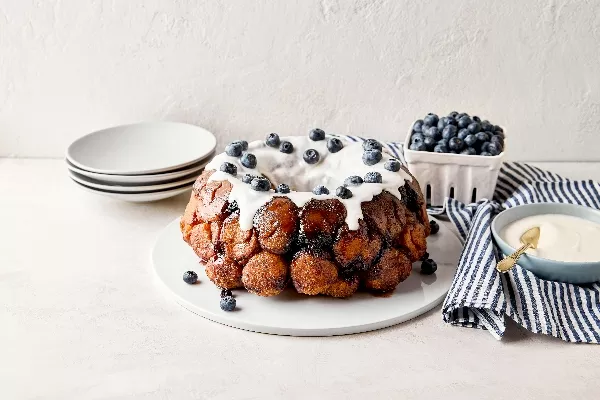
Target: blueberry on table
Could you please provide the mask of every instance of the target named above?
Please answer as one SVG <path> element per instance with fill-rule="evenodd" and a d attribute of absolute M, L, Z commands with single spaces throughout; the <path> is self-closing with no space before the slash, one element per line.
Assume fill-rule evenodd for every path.
<path fill-rule="evenodd" d="M 312 192 L 316 195 L 325 195 L 329 194 L 329 190 L 324 186 L 323 185 L 319 185 L 314 188 Z"/>
<path fill-rule="evenodd" d="M 291 142 L 287 141 L 282 141 L 279 148 L 280 152 L 288 154 L 291 154 L 293 151 L 293 146 Z"/>
<path fill-rule="evenodd" d="M 409 146 L 410 150 L 417 151 L 427 151 L 427 147 L 424 142 L 419 142 L 421 143 L 414 143 Z"/>
<path fill-rule="evenodd" d="M 250 153 L 244 152 L 240 160 L 241 164 L 245 167 L 247 168 L 254 169 L 257 165 L 257 160 L 255 155 Z"/>
<path fill-rule="evenodd" d="M 472 122 L 471 118 L 469 116 L 465 115 L 458 119 L 458 128 L 463 129 L 468 127 Z"/>
<path fill-rule="evenodd" d="M 221 298 L 228 297 L 233 297 L 231 290 L 227 289 L 222 289 L 220 295 Z"/>
<path fill-rule="evenodd" d="M 260 191 L 269 191 L 271 186 L 270 182 L 267 178 L 261 177 L 255 177 L 251 182 L 251 187 L 253 190 Z"/>
<path fill-rule="evenodd" d="M 469 132 L 475 134 L 481 131 L 481 126 L 478 122 L 474 122 L 470 124 L 469 124 L 468 128 Z"/>
<path fill-rule="evenodd" d="M 225 153 L 229 156 L 235 157 L 239 157 L 242 154 L 243 148 L 242 144 L 238 142 L 234 142 L 229 144 L 225 147 Z"/>
<path fill-rule="evenodd" d="M 309 132 L 309 138 L 314 141 L 320 141 L 325 139 L 325 132 L 321 129 L 317 128 L 312 130 Z"/>
<path fill-rule="evenodd" d="M 342 199 L 348 199 L 352 197 L 354 195 L 353 194 L 349 189 L 344 186 L 341 186 L 336 189 L 336 196 L 341 198 Z"/>
<path fill-rule="evenodd" d="M 434 260 L 430 259 L 426 259 L 428 260 L 423 261 L 421 265 L 421 274 L 427 275 L 431 275 L 437 271 L 437 264 Z"/>
<path fill-rule="evenodd" d="M 467 155 L 476 155 L 477 153 L 477 152 L 474 148 L 470 147 L 466 147 L 468 148 L 464 148 L 460 153 L 460 154 Z"/>
<path fill-rule="evenodd" d="M 378 172 L 369 172 L 365 174 L 364 178 L 364 182 L 367 183 L 382 183 L 382 175 Z"/>
<path fill-rule="evenodd" d="M 467 146 L 471 147 L 475 145 L 477 141 L 477 139 L 476 135 L 470 134 L 464 138 L 464 142 Z"/>
<path fill-rule="evenodd" d="M 330 138 L 327 142 L 327 147 L 330 153 L 336 153 L 339 151 L 344 147 L 343 143 L 340 139 L 336 138 Z"/>
<path fill-rule="evenodd" d="M 196 283 L 198 279 L 197 273 L 193 271 L 188 271 L 183 274 L 183 279 L 185 283 L 192 284 Z"/>
<path fill-rule="evenodd" d="M 476 134 L 477 141 L 482 142 L 487 142 L 490 140 L 490 136 L 488 132 L 483 131 Z"/>
<path fill-rule="evenodd" d="M 467 130 L 469 129 L 462 129 L 458 132 L 457 137 L 458 137 L 463 140 L 465 140 L 465 138 L 471 133 Z"/>
<path fill-rule="evenodd" d="M 384 167 L 385 169 L 390 171 L 395 172 L 399 171 L 401 167 L 401 165 L 399 161 L 395 159 L 390 159 L 384 163 Z"/>
<path fill-rule="evenodd" d="M 499 155 L 502 151 L 502 147 L 496 143 L 490 142 L 490 143 L 487 147 L 487 151 L 494 156 Z"/>
<path fill-rule="evenodd" d="M 315 164 L 319 161 L 320 157 L 320 156 L 317 150 L 313 149 L 309 149 L 304 152 L 303 157 L 304 161 L 308 164 Z"/>
<path fill-rule="evenodd" d="M 366 150 L 363 154 L 362 159 L 364 164 L 367 165 L 371 166 L 377 164 L 382 158 L 382 154 L 380 150 L 372 149 L 374 150 Z"/>
<path fill-rule="evenodd" d="M 220 171 L 230 174 L 235 176 L 237 173 L 237 168 L 234 164 L 227 162 L 223 162 L 220 167 Z"/>
<path fill-rule="evenodd" d="M 271 134 L 267 135 L 265 142 L 268 146 L 276 148 L 277 147 L 280 145 L 280 139 L 278 134 L 276 133 L 269 133 Z"/>
<path fill-rule="evenodd" d="M 224 311 L 225 311 L 229 312 L 234 310 L 236 306 L 236 300 L 232 296 L 228 296 L 223 298 L 220 300 L 220 308 Z"/>
<path fill-rule="evenodd" d="M 424 261 L 430 258 L 430 254 L 427 252 L 425 252 L 423 256 L 418 260 L 423 261 Z"/>
<path fill-rule="evenodd" d="M 437 142 L 439 143 L 435 146 L 433 151 L 436 153 L 448 153 L 449 151 L 448 147 L 443 143 L 441 143 Z"/>
<path fill-rule="evenodd" d="M 363 142 L 363 148 L 365 151 L 372 150 L 377 150 L 381 151 L 382 147 L 381 143 L 374 139 L 368 139 Z"/>
<path fill-rule="evenodd" d="M 438 121 L 439 123 L 439 118 L 436 114 L 430 113 L 423 119 L 424 123 L 425 124 L 426 124 L 433 127 L 433 126 L 437 126 Z"/>
<path fill-rule="evenodd" d="M 411 139 L 411 144 L 414 143 L 423 143 L 424 139 L 424 136 L 421 134 L 414 134 Z"/>
<path fill-rule="evenodd" d="M 359 176 L 350 176 L 344 180 L 344 185 L 349 186 L 358 186 L 362 184 L 363 183 L 363 179 Z"/>
<path fill-rule="evenodd" d="M 413 131 L 418 133 L 422 132 L 423 122 L 423 120 L 417 120 L 413 125 L 412 129 Z"/>
<path fill-rule="evenodd" d="M 440 228 L 438 224 L 435 220 L 431 220 L 430 222 L 431 234 L 435 235 L 436 234 L 438 233 Z"/>
<path fill-rule="evenodd" d="M 426 137 L 424 141 L 427 151 L 432 151 L 434 148 L 437 142 L 434 138 L 430 137 Z"/>
<path fill-rule="evenodd" d="M 449 125 L 445 127 L 442 132 L 442 137 L 449 140 L 449 139 L 454 137 L 457 135 L 458 129 L 456 126 L 452 125 Z"/>
<path fill-rule="evenodd" d="M 451 150 L 456 151 L 458 151 L 457 152 L 462 150 L 464 146 L 464 141 L 457 137 L 454 137 L 449 140 L 448 148 Z"/>
<path fill-rule="evenodd" d="M 286 184 L 280 184 L 276 187 L 275 191 L 278 193 L 280 193 L 285 194 L 290 193 L 290 189 L 288 185 Z"/>

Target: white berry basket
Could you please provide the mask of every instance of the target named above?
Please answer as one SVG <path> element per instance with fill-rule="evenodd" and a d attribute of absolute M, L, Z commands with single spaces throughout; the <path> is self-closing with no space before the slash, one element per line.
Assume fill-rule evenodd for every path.
<path fill-rule="evenodd" d="M 447 197 L 453 198 L 466 204 L 484 199 L 492 199 L 498 176 L 504 157 L 505 151 L 496 156 L 486 156 L 416 151 L 409 149 L 412 133 L 411 127 L 404 144 L 404 155 L 408 168 L 418 181 L 424 194 L 427 198 L 428 204 L 432 206 L 443 206 Z"/>

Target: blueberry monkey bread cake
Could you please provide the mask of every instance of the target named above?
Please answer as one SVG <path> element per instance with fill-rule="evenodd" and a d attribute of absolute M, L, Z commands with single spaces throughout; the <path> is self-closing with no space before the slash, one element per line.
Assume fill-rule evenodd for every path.
<path fill-rule="evenodd" d="M 358 290 L 377 292 L 389 292 L 410 275 L 413 262 L 419 260 L 426 252 L 426 239 L 430 232 L 423 195 L 417 182 L 403 165 L 385 151 L 380 143 L 372 139 L 359 143 L 328 135 L 319 129 L 313 129 L 308 136 L 280 137 L 274 133 L 268 135 L 265 141 L 252 142 L 240 141 L 229 144 L 224 152 L 213 159 L 198 178 L 180 224 L 183 237 L 205 265 L 206 276 L 221 289 L 243 288 L 260 296 L 276 296 L 289 286 L 303 294 L 348 297 Z"/>

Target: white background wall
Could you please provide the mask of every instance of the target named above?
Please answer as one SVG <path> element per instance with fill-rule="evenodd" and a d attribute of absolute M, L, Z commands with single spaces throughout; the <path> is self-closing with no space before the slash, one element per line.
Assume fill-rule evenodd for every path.
<path fill-rule="evenodd" d="M 120 123 L 152 119 L 180 120 L 202 125 L 217 134 L 221 145 L 233 138 L 262 138 L 268 131 L 300 135 L 316 125 L 337 133 L 353 133 L 400 141 L 413 120 L 430 111 L 446 113 L 454 109 L 474 113 L 505 127 L 510 139 L 510 158 L 525 160 L 600 160 L 600 1 L 516 0 L 429 1 L 387 0 L 214 0 L 210 1 L 108 0 L 0 0 L 0 155 L 33 156 L 62 156 L 66 146 L 74 139 L 89 131 Z"/>

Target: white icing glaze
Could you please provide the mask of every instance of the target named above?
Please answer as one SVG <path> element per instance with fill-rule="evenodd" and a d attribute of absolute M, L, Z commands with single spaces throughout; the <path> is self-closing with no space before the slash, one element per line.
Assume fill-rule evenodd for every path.
<path fill-rule="evenodd" d="M 300 208 L 312 199 L 339 199 L 347 209 L 346 223 L 351 230 L 359 229 L 359 219 L 363 218 L 361 203 L 370 201 L 385 189 L 398 198 L 401 198 L 398 188 L 404 185 L 406 180 L 413 180 L 405 171 L 391 172 L 384 168 L 384 162 L 394 157 L 384 151 L 382 160 L 374 166 L 365 165 L 362 160 L 363 151 L 362 142 L 353 142 L 340 138 L 344 144 L 344 148 L 336 153 L 330 153 L 327 148 L 327 140 L 313 141 L 307 136 L 295 136 L 291 137 L 281 137 L 281 141 L 290 141 L 295 149 L 291 154 L 282 153 L 276 148 L 269 147 L 262 141 L 251 142 L 247 151 L 255 155 L 257 159 L 257 167 L 253 170 L 242 165 L 239 158 L 229 156 L 224 153 L 218 155 L 206 166 L 207 170 L 215 170 L 209 181 L 217 181 L 228 180 L 232 185 L 229 201 L 236 201 L 240 210 L 239 224 L 242 230 L 252 229 L 254 214 L 274 197 L 279 196 L 288 197 Z M 343 184 L 347 177 L 356 175 L 364 178 L 366 172 L 379 172 L 382 176 L 382 184 L 364 183 L 358 186 L 347 186 L 354 196 L 348 199 L 341 199 L 335 195 L 336 189 Z M 246 174 L 266 176 L 275 186 L 282 183 L 288 184 L 291 190 L 288 194 L 275 193 L 275 191 L 261 192 L 253 190 L 249 184 L 243 183 L 240 179 Z M 303 159 L 303 154 L 308 148 L 319 151 L 320 159 L 317 164 L 307 164 Z M 236 177 L 219 170 L 223 162 L 230 162 L 238 168 Z M 330 191 L 330 195 L 314 195 L 311 190 L 318 185 L 325 185 Z"/>

